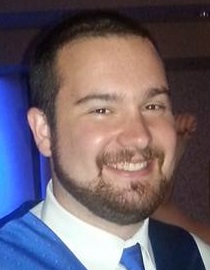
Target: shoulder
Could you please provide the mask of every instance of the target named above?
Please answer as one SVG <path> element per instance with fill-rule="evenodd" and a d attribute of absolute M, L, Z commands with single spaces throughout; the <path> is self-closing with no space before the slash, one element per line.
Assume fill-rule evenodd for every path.
<path fill-rule="evenodd" d="M 193 253 L 199 253 L 196 242 L 195 241 L 191 234 L 185 230 L 179 227 L 172 225 L 167 224 L 162 222 L 151 219 L 150 218 L 149 225 L 149 236 L 153 249 L 161 250 L 165 250 L 168 255 L 174 256 L 174 254 L 178 255 L 178 253 L 183 254 L 181 255 L 185 254 L 186 256 L 190 255 L 191 251 L 193 251 Z"/>
<path fill-rule="evenodd" d="M 201 243 L 205 244 L 200 240 L 193 235 L 192 235 L 187 231 L 177 226 L 167 224 L 156 220 L 150 219 L 149 226 L 149 236 L 153 250 L 156 259 L 161 258 L 163 254 L 168 261 L 172 261 L 176 262 L 177 268 L 175 269 L 181 269 L 180 267 L 183 265 L 190 266 L 190 268 L 184 268 L 187 269 L 205 269 L 202 267 L 209 265 L 210 255 L 207 256 L 208 250 L 205 257 L 201 251 L 203 249 Z M 197 245 L 199 241 L 199 246 Z M 209 267 L 206 269 L 210 269 Z"/>
<path fill-rule="evenodd" d="M 5 220 L 2 224 L 0 231 L 0 247 L 4 242 L 7 243 L 17 242 L 19 243 L 23 242 L 26 235 L 32 235 L 38 230 L 41 225 L 42 227 L 42 222 L 37 219 L 34 215 L 29 212 L 28 212 L 23 215 L 12 218 L 14 219 L 8 220 L 5 224 Z"/>
<path fill-rule="evenodd" d="M 210 246 L 202 241 L 200 238 L 193 234 L 192 235 L 192 236 L 194 239 L 197 245 L 202 258 L 205 265 L 206 269 L 210 269 Z"/>
<path fill-rule="evenodd" d="M 27 213 L 35 206 L 41 201 L 27 201 L 24 203 L 19 207 L 9 214 L 4 217 L 0 219 L 0 228 L 4 226 L 4 225 L 10 221 L 17 219 L 23 216 Z"/>
<path fill-rule="evenodd" d="M 34 204 L 28 203 L 22 206 L 12 213 L 0 221 L 0 251 L 2 252 L 5 248 L 11 249 L 9 248 L 18 250 L 19 248 L 26 249 L 29 247 L 32 248 L 35 242 L 35 241 L 40 243 L 43 241 L 47 241 L 48 238 L 54 238 L 54 234 L 51 231 L 42 221 L 29 211 Z"/>
<path fill-rule="evenodd" d="M 41 270 L 52 269 L 85 269 L 70 250 L 65 245 L 54 232 L 53 232 L 38 218 L 32 212 L 28 212 L 23 215 L 8 222 L 1 227 L 0 232 L 0 268 L 6 270 L 20 270 L 37 269 Z"/>
<path fill-rule="evenodd" d="M 193 238 L 189 232 L 180 227 L 152 219 L 150 219 L 149 222 L 149 233 L 152 237 L 159 236 L 170 239 L 175 237 L 179 239 L 179 237 L 182 237 L 187 238 L 193 240 Z M 180 240 L 182 240 L 181 238 Z"/>

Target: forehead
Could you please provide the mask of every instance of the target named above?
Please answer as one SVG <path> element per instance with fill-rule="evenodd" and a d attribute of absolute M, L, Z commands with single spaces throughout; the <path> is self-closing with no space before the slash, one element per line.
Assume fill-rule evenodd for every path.
<path fill-rule="evenodd" d="M 116 63 L 118 66 L 123 61 L 127 60 L 133 63 L 145 59 L 154 63 L 161 62 L 159 55 L 151 42 L 146 38 L 131 35 L 121 36 L 112 35 L 104 37 L 93 37 L 81 38 L 68 43 L 58 51 L 57 55 L 57 59 L 58 69 L 68 65 L 69 68 L 71 64 L 73 67 L 75 64 L 79 64 L 81 62 L 86 62 L 86 64 L 89 59 L 93 63 L 103 62 L 110 63 L 113 58 L 118 60 Z M 136 59 L 136 61 L 133 60 Z M 71 62 L 68 61 L 71 60 Z"/>
<path fill-rule="evenodd" d="M 133 36 L 127 36 L 123 37 L 119 36 L 109 36 L 107 37 L 97 37 L 80 39 L 66 45 L 57 53 L 57 72 L 59 76 L 61 84 L 61 88 L 68 85 L 68 89 L 72 88 L 73 89 L 79 91 L 79 89 L 87 89 L 90 87 L 101 87 L 102 84 L 105 84 L 119 87 L 121 85 L 137 85 L 141 83 L 141 88 L 145 84 L 157 84 L 150 87 L 165 87 L 166 81 L 164 68 L 161 60 L 156 50 L 149 40 L 144 38 Z"/>

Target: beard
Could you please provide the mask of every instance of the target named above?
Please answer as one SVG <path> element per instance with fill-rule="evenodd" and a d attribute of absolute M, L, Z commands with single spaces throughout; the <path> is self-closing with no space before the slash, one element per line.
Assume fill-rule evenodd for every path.
<path fill-rule="evenodd" d="M 73 179 L 69 173 L 62 166 L 59 152 L 57 136 L 54 134 L 52 141 L 52 161 L 55 176 L 67 192 L 73 196 L 76 200 L 97 216 L 111 222 L 121 225 L 127 225 L 137 223 L 142 221 L 151 215 L 163 201 L 169 187 L 169 181 L 163 174 L 161 170 L 164 160 L 164 153 L 156 149 L 147 148 L 146 150 L 129 150 L 127 149 L 116 152 L 111 152 L 101 153 L 97 158 L 96 162 L 99 172 L 97 177 L 91 181 L 83 182 L 88 184 L 81 184 L 77 179 Z M 113 185 L 113 180 L 103 176 L 103 166 L 113 164 L 119 162 L 130 162 L 137 151 L 143 156 L 144 160 L 148 160 L 150 162 L 153 160 L 157 160 L 159 171 L 155 179 L 143 184 L 139 181 L 130 184 L 130 188 L 122 188 Z"/>

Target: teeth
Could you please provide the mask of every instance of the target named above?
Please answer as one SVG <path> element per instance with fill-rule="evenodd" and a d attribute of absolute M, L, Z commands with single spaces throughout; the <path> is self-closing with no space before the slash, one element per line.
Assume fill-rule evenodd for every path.
<path fill-rule="evenodd" d="M 148 163 L 145 160 L 144 162 L 136 163 L 130 163 L 126 162 L 114 164 L 109 164 L 109 166 L 115 169 L 127 171 L 131 172 L 141 170 L 145 168 L 146 168 Z"/>

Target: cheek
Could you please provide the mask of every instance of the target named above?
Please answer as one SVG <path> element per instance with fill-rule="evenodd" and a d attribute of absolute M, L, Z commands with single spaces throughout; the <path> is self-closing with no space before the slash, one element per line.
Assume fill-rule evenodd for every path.
<path fill-rule="evenodd" d="M 105 145 L 108 140 L 109 134 L 105 127 L 100 127 L 96 125 L 91 125 L 87 123 L 86 125 L 84 122 L 84 124 L 77 127 L 74 127 L 74 130 L 72 136 L 71 135 L 73 143 L 74 141 L 74 146 L 76 146 L 76 145 L 81 147 L 87 151 L 88 150 L 92 152 L 96 151 L 103 147 L 103 145 Z"/>
<path fill-rule="evenodd" d="M 59 144 L 59 148 L 62 153 L 62 161 L 69 164 L 71 162 L 72 165 L 78 167 L 80 166 L 85 167 L 89 167 L 89 169 L 96 167 L 96 158 L 99 153 L 105 148 L 109 141 L 110 135 L 108 131 L 104 127 L 100 127 L 89 123 L 82 122 L 78 125 L 71 125 L 68 130 L 66 129 L 60 137 L 62 140 Z M 59 130 L 64 130 L 63 128 Z"/>
<path fill-rule="evenodd" d="M 160 134 L 160 137 L 162 148 L 165 154 L 165 158 L 163 166 L 163 170 L 164 174 L 168 177 L 171 177 L 172 174 L 175 166 L 175 156 L 177 140 L 176 132 L 174 127 L 171 123 L 171 125 L 166 125 L 164 129 L 165 131 L 165 132 Z"/>
<path fill-rule="evenodd" d="M 173 124 L 169 124 L 167 125 L 166 125 L 164 129 L 164 133 L 162 135 L 162 139 L 167 148 L 168 149 L 172 151 L 173 152 L 175 152 L 177 138 L 176 133 L 176 131 Z"/>

